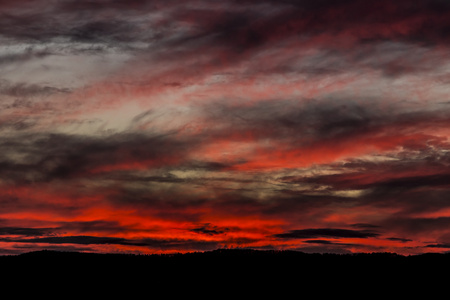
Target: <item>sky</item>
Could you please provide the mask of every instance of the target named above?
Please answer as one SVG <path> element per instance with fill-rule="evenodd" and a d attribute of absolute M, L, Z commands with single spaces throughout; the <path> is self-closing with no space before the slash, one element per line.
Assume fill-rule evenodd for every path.
<path fill-rule="evenodd" d="M 149 254 L 214 250 L 220 248 L 246 248 L 266 250 L 296 250 L 311 253 L 393 252 L 406 255 L 450 251 L 450 3 L 446 0 L 259 0 L 127 0 L 0 0 L 0 254 L 16 254 L 43 249 L 73 251 Z"/>

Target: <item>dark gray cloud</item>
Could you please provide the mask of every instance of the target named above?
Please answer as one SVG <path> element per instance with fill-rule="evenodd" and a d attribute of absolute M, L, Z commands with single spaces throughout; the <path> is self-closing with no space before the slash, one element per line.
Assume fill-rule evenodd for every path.
<path fill-rule="evenodd" d="M 24 41 L 32 43 L 55 42 L 60 44 L 70 42 L 92 44 L 104 44 L 125 49 L 131 46 L 126 44 L 136 42 L 150 42 L 159 37 L 161 38 L 172 31 L 167 24 L 157 26 L 149 16 L 163 9 L 163 5 L 157 7 L 153 3 L 146 1 L 139 3 L 126 2 L 121 4 L 114 1 L 95 2 L 91 1 L 61 1 L 49 7 L 45 1 L 32 1 L 32 2 L 6 7 L 0 7 L 1 24 L 0 35 L 19 41 Z M 165 23 L 171 23 L 169 18 Z"/>
<path fill-rule="evenodd" d="M 300 239 L 321 238 L 325 237 L 334 238 L 364 238 L 377 237 L 379 234 L 375 232 L 367 230 L 354 230 L 334 228 L 315 228 L 311 229 L 291 230 L 287 232 L 274 235 L 274 237 L 278 238 L 287 239 Z"/>
<path fill-rule="evenodd" d="M 70 222 L 62 222 L 58 223 L 58 227 L 54 229 L 58 232 L 71 231 L 80 232 L 78 233 L 96 232 L 96 233 L 100 232 L 105 233 L 103 232 L 110 233 L 118 233 L 132 230 L 119 224 L 119 222 L 115 221 L 95 220 L 94 221 Z"/>
<path fill-rule="evenodd" d="M 93 220 L 95 221 L 65 222 L 56 222 L 52 223 L 53 227 L 18 227 L 8 226 L 0 227 L 0 236 L 23 236 L 40 238 L 45 237 L 54 237 L 58 234 L 68 232 L 66 231 L 84 233 L 92 232 L 99 233 L 99 232 L 117 234 L 126 231 L 132 231 L 133 229 L 120 225 L 118 221 Z M 3 223 L 7 224 L 9 222 L 5 221 Z"/>
<path fill-rule="evenodd" d="M 177 140 L 168 135 L 148 135 L 132 133 L 124 133 L 110 136 L 90 137 L 76 135 L 54 134 L 20 135 L 0 140 L 0 148 L 4 156 L 0 163 L 2 167 L 0 174 L 5 180 L 22 181 L 47 181 L 55 179 L 68 179 L 80 176 L 84 178 L 94 174 L 116 168 L 120 171 L 122 165 L 125 169 L 127 164 L 140 163 L 147 163 L 153 167 L 169 165 L 178 161 L 182 161 L 189 150 L 198 141 L 192 140 Z M 23 157 L 22 161 L 7 157 L 18 155 Z"/>
<path fill-rule="evenodd" d="M 448 249 L 450 248 L 450 244 L 431 244 L 427 245 L 424 247 L 429 248 L 441 248 Z"/>
<path fill-rule="evenodd" d="M 71 245 L 67 244 L 46 244 L 42 245 L 34 244 L 19 243 L 13 245 L 11 249 L 1 249 L 0 253 L 8 255 L 16 255 L 29 252 L 36 251 L 44 250 L 70 252 L 94 252 L 97 250 L 87 245 L 82 245 L 76 246 L 76 244 Z"/>
<path fill-rule="evenodd" d="M 25 243 L 32 244 L 36 243 L 43 244 L 68 244 L 91 245 L 120 245 L 131 246 L 146 247 L 154 249 L 168 250 L 173 249 L 204 250 L 211 250 L 221 247 L 217 242 L 209 241 L 190 240 L 172 239 L 152 239 L 148 238 L 142 239 L 130 239 L 111 237 L 89 236 L 53 236 L 51 237 L 27 238 L 22 239 L 2 238 L 0 240 L 2 242 Z"/>
<path fill-rule="evenodd" d="M 448 207 L 447 199 L 450 191 L 448 182 L 450 178 L 448 172 L 449 160 L 446 143 L 437 146 L 418 148 L 412 147 L 401 153 L 386 157 L 387 159 L 379 161 L 353 160 L 337 164 L 331 164 L 331 170 L 337 170 L 335 174 L 323 174 L 304 176 L 288 176 L 279 178 L 280 182 L 287 184 L 285 188 L 294 188 L 299 185 L 306 184 L 312 185 L 311 189 L 325 187 L 330 193 L 355 190 L 364 191 L 361 195 L 353 199 L 348 199 L 355 207 L 369 205 L 384 209 L 388 207 L 395 209 L 405 218 L 410 214 L 429 212 L 437 212 Z"/>
<path fill-rule="evenodd" d="M 15 227 L 0 227 L 0 235 L 3 236 L 15 235 L 24 236 L 40 236 L 50 234 L 54 231 L 54 228 L 35 228 Z"/>
<path fill-rule="evenodd" d="M 224 233 L 230 230 L 229 228 L 216 226 L 206 223 L 201 226 L 191 229 L 190 231 L 201 234 L 213 236 L 214 235 L 219 235 Z"/>
<path fill-rule="evenodd" d="M 13 64 L 30 62 L 31 61 L 37 59 L 43 58 L 49 56 L 53 54 L 50 50 L 46 49 L 34 50 L 31 48 L 29 48 L 23 52 L 19 53 L 10 53 L 2 55 L 0 55 L 0 66 L 5 66 Z M 5 83 L 1 83 L 2 86 Z"/>
<path fill-rule="evenodd" d="M 446 2 L 435 0 L 416 1 L 412 4 L 406 1 L 398 1 L 393 4 L 389 1 L 362 1 L 358 0 L 334 2 L 329 1 L 263 1 L 256 3 L 252 1 L 242 2 L 242 9 L 236 9 L 234 1 L 225 1 L 219 6 L 203 1 L 190 1 L 190 5 L 184 5 L 177 1 L 90 1 L 62 1 L 51 7 L 46 6 L 44 1 L 20 2 L 14 5 L 5 5 L 0 8 L 3 12 L 0 33 L 14 38 L 45 39 L 60 37 L 71 37 L 75 39 L 89 41 L 104 41 L 105 39 L 128 40 L 125 33 L 129 32 L 129 37 L 143 38 L 135 32 L 145 33 L 141 26 L 134 26 L 136 21 L 140 16 L 158 11 L 169 11 L 162 20 L 152 26 L 151 30 L 158 30 L 158 26 L 170 27 L 170 24 L 193 24 L 194 30 L 188 35 L 189 39 L 202 39 L 209 36 L 212 44 L 226 45 L 229 49 L 241 53 L 253 48 L 275 43 L 280 40 L 307 35 L 328 34 L 335 35 L 341 32 L 349 32 L 362 41 L 397 39 L 425 43 L 448 42 L 448 28 L 445 18 L 449 8 Z M 399 30 L 393 25 L 403 21 L 405 29 Z M 80 24 L 75 21 L 90 19 L 90 23 Z M 185 35 L 179 40 L 188 43 Z M 423 19 L 422 23 L 413 21 L 419 18 Z M 128 20 L 124 24 L 121 19 Z"/>
<path fill-rule="evenodd" d="M 9 240 L 15 242 L 38 243 L 61 244 L 66 244 L 64 243 L 73 244 L 84 244 L 88 245 L 93 244 L 115 244 L 122 245 L 126 244 L 138 246 L 144 245 L 140 242 L 130 242 L 123 238 L 106 237 L 86 236 L 55 236 L 53 237 L 44 237 L 25 239 L 17 239 Z M 2 241 L 8 241 L 7 239 Z"/>
<path fill-rule="evenodd" d="M 374 230 L 378 228 L 380 228 L 380 226 L 372 224 L 364 223 L 354 223 L 356 224 L 351 224 L 351 226 L 357 228 L 366 229 L 370 230 L 370 229 Z"/>
<path fill-rule="evenodd" d="M 303 243 L 312 244 L 328 245 L 332 245 L 349 246 L 353 246 L 357 244 L 344 243 L 341 243 L 328 240 L 305 240 L 301 242 Z"/>
<path fill-rule="evenodd" d="M 303 243 L 314 244 L 323 244 L 328 245 L 335 244 L 337 243 L 327 240 L 306 240 L 302 242 L 305 242 Z"/>
<path fill-rule="evenodd" d="M 32 118 L 22 117 L 14 118 L 10 118 L 6 117 L 5 120 L 0 120 L 0 130 L 12 131 L 23 131 L 34 128 L 38 122 L 39 121 Z"/>
<path fill-rule="evenodd" d="M 122 182 L 132 182 L 141 183 L 145 182 L 154 183 L 183 183 L 192 182 L 193 180 L 185 178 L 180 178 L 170 173 L 165 174 L 158 176 L 147 176 L 139 174 L 134 171 L 117 171 L 109 174 L 102 175 L 100 179 L 105 179 L 117 181 Z"/>
<path fill-rule="evenodd" d="M 369 160 L 355 159 L 350 159 L 342 164 L 333 164 L 338 169 L 343 169 L 347 172 L 342 172 L 338 174 L 311 176 L 307 177 L 293 176 L 287 176 L 280 179 L 284 182 L 293 183 L 298 183 L 303 182 L 326 185 L 338 190 L 343 189 L 373 189 L 374 192 L 379 192 L 393 190 L 399 190 L 410 191 L 416 188 L 430 187 L 439 186 L 444 188 L 448 185 L 449 173 L 446 171 L 450 162 L 450 157 L 446 150 L 448 146 L 446 142 L 440 143 L 439 141 L 434 145 L 426 145 L 432 141 L 433 137 L 425 136 L 424 143 L 421 147 L 409 144 L 410 149 L 406 149 L 402 152 L 386 156 L 386 160 L 374 162 Z"/>
<path fill-rule="evenodd" d="M 0 81 L 0 96 L 1 94 L 13 97 L 24 97 L 43 96 L 47 96 L 56 93 L 66 93 L 70 92 L 70 89 L 64 88 L 58 88 L 49 86 L 45 86 L 33 84 L 21 83 L 9 83 L 6 80 Z"/>
<path fill-rule="evenodd" d="M 440 194 L 444 195 L 449 186 L 450 174 L 435 174 L 429 175 L 407 176 L 396 178 L 391 178 L 387 172 L 398 172 L 402 171 L 392 166 L 380 174 L 372 173 L 366 173 L 366 170 L 356 173 L 352 173 L 332 175 L 327 175 L 301 179 L 297 178 L 295 182 L 315 183 L 329 186 L 330 189 L 341 190 L 351 189 L 360 190 L 368 190 L 365 198 L 375 198 L 381 195 L 384 195 L 404 193 L 406 195 L 412 195 L 416 193 L 421 196 L 424 192 L 419 189 L 438 187 L 442 187 L 444 194 L 440 193 L 436 193 L 436 197 Z M 419 170 L 421 163 L 411 162 L 410 168 L 416 167 L 416 170 Z M 441 166 L 436 172 L 443 170 L 446 166 Z"/>
<path fill-rule="evenodd" d="M 389 237 L 391 238 L 385 238 L 388 240 L 394 241 L 398 241 L 404 243 L 413 241 L 411 239 L 399 238 L 393 237 Z"/>
<path fill-rule="evenodd" d="M 297 99 L 269 101 L 261 101 L 251 105 L 242 106 L 232 102 L 218 102 L 205 105 L 204 112 L 206 116 L 210 116 L 211 120 L 227 127 L 216 133 L 212 132 L 218 138 L 225 138 L 231 134 L 235 139 L 239 137 L 239 132 L 248 133 L 256 140 L 270 138 L 281 140 L 292 139 L 290 145 L 294 146 L 311 143 L 322 140 L 335 139 L 341 141 L 348 141 L 369 136 L 376 137 L 382 135 L 387 139 L 394 137 L 401 133 L 413 130 L 437 127 L 444 127 L 449 121 L 449 112 L 444 109 L 438 110 L 404 111 L 398 103 L 386 104 L 373 104 L 369 106 L 361 99 L 343 99 L 337 95 L 326 99 Z M 405 141 L 404 146 L 416 150 L 424 147 L 423 140 L 419 136 L 417 141 L 413 138 Z M 242 139 L 246 138 L 246 135 L 242 134 Z M 427 135 L 423 139 L 431 139 Z"/>
<path fill-rule="evenodd" d="M 379 182 L 377 182 L 367 186 L 363 186 L 360 188 L 375 188 L 375 193 L 380 192 L 385 192 L 391 190 L 397 190 L 395 191 L 404 190 L 411 191 L 412 189 L 419 188 L 440 186 L 445 187 L 449 187 L 450 178 L 450 174 L 434 174 L 432 175 L 414 176 L 410 177 L 406 177 L 395 179 L 386 180 Z"/>
<path fill-rule="evenodd" d="M 70 36 L 71 40 L 77 42 L 91 42 L 98 43 L 115 41 L 118 42 L 124 42 L 133 41 L 133 36 L 138 28 L 133 24 L 129 22 L 119 21 L 95 21 L 88 23 L 82 24 L 71 29 L 67 34 L 67 36 Z"/>
<path fill-rule="evenodd" d="M 110 10 L 120 11 L 122 12 L 133 11 L 142 12 L 142 10 L 150 9 L 154 9 L 163 7 L 175 2 L 177 1 L 146 0 L 101 0 L 97 1 L 83 0 L 79 1 L 73 0 L 69 0 L 67 1 L 62 1 L 56 5 L 60 10 L 71 12 L 69 11 L 86 12 L 102 12 Z"/>

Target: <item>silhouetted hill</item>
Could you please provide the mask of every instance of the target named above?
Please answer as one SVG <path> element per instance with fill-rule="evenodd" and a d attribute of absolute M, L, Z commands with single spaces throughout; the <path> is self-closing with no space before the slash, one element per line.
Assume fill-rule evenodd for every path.
<path fill-rule="evenodd" d="M 237 249 L 231 250 L 221 249 L 215 251 L 165 255 L 148 255 L 102 254 L 70 252 L 44 251 L 31 252 L 13 256 L 0 256 L 0 262 L 3 273 L 24 280 L 43 279 L 51 283 L 74 282 L 89 284 L 106 284 L 110 287 L 129 286 L 155 288 L 179 286 L 204 286 L 221 288 L 244 286 L 258 286 L 259 288 L 288 287 L 310 288 L 315 287 L 338 289 L 353 286 L 372 288 L 394 286 L 407 283 L 411 287 L 431 280 L 436 284 L 448 281 L 447 271 L 450 266 L 450 254 L 428 254 L 412 256 L 404 256 L 391 253 L 351 254 L 309 254 L 293 251 L 264 251 Z"/>
<path fill-rule="evenodd" d="M 81 266 L 99 267 L 109 265 L 119 266 L 126 265 L 132 268 L 144 265 L 167 267 L 171 266 L 178 267 L 194 264 L 198 267 L 212 269 L 217 267 L 228 268 L 234 267 L 243 268 L 247 267 L 280 269 L 292 267 L 299 267 L 312 270 L 319 267 L 328 268 L 344 265 L 348 268 L 356 269 L 366 267 L 378 268 L 382 266 L 387 268 L 404 267 L 432 266 L 436 264 L 445 265 L 450 264 L 450 254 L 427 253 L 419 255 L 405 256 L 392 253 L 367 253 L 345 254 L 311 254 L 295 251 L 268 251 L 245 249 L 220 249 L 212 251 L 171 254 L 140 255 L 130 254 L 107 254 L 57 251 L 46 250 L 29 252 L 17 255 L 0 256 L 0 261 L 5 267 L 9 264 L 34 265 L 44 264 L 48 266 L 57 267 L 63 264 L 74 267 Z"/>

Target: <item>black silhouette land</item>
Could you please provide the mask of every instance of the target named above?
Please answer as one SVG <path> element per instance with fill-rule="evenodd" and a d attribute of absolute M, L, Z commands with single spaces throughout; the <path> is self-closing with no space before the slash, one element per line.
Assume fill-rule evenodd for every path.
<path fill-rule="evenodd" d="M 127 286 L 160 288 L 164 286 L 168 288 L 181 285 L 188 286 L 216 287 L 220 289 L 235 288 L 239 286 L 262 288 L 290 288 L 297 287 L 300 291 L 313 288 L 338 289 L 354 287 L 361 287 L 372 289 L 401 286 L 407 284 L 409 288 L 423 286 L 425 282 L 446 285 L 448 281 L 448 272 L 450 265 L 450 254 L 438 254 L 434 253 L 406 256 L 390 253 L 324 254 L 310 254 L 294 251 L 269 251 L 242 249 L 220 249 L 212 251 L 177 254 L 153 255 L 108 254 L 50 251 L 36 251 L 18 255 L 0 256 L 0 263 L 3 273 L 14 279 L 22 280 L 42 280 L 57 284 L 75 282 L 83 284 L 108 284 L 108 289 Z"/>

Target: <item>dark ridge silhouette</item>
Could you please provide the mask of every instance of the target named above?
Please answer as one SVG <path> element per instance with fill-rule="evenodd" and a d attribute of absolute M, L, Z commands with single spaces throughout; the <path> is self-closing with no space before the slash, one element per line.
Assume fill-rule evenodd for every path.
<path fill-rule="evenodd" d="M 295 287 L 299 293 L 312 288 L 329 289 L 338 289 L 354 287 L 376 289 L 400 286 L 406 284 L 410 286 L 423 286 L 425 282 L 446 285 L 449 279 L 448 272 L 450 265 L 450 254 L 429 254 L 406 256 L 393 253 L 323 254 L 310 254 L 294 251 L 269 251 L 242 249 L 219 249 L 213 251 L 178 254 L 145 255 L 123 254 L 103 254 L 74 252 L 44 251 L 30 252 L 18 255 L 0 256 L 0 265 L 4 274 L 8 274 L 10 280 L 15 278 L 20 281 L 41 281 L 45 284 L 87 284 L 97 287 L 102 286 L 110 292 L 113 288 L 127 287 L 159 289 L 163 287 L 169 290 L 179 286 L 212 287 L 219 289 L 235 289 L 239 287 L 265 289 L 290 289 Z"/>

